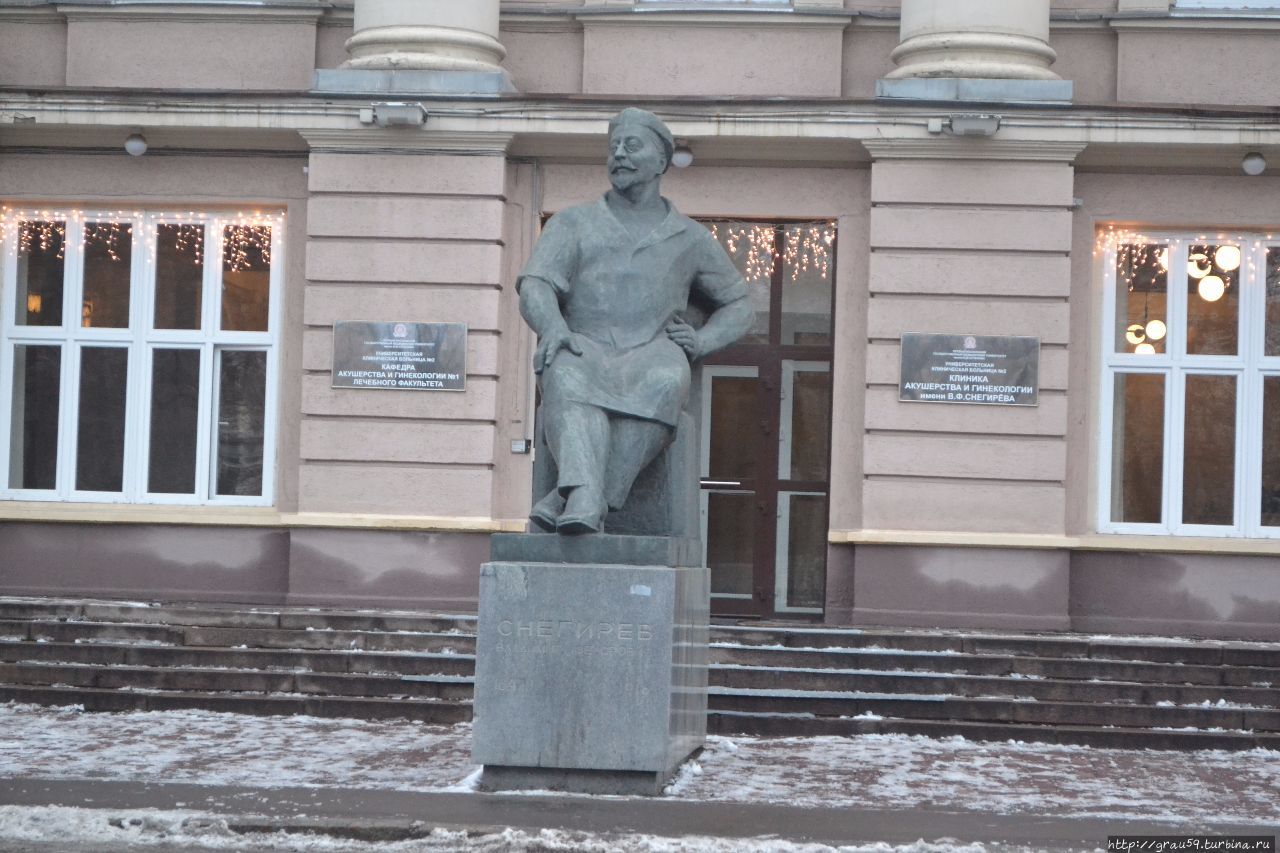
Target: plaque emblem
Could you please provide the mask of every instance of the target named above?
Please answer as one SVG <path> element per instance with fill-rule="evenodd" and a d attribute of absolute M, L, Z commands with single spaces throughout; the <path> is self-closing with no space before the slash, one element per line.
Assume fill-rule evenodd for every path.
<path fill-rule="evenodd" d="M 408 327 L 403 323 L 395 323 L 392 333 L 394 338 L 405 338 L 408 334 Z"/>
<path fill-rule="evenodd" d="M 964 349 L 969 350 L 976 349 L 977 344 L 975 336 L 966 336 L 963 343 Z"/>

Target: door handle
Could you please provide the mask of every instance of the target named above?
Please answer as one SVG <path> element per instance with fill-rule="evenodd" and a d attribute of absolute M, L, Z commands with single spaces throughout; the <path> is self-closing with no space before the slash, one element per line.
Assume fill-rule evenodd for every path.
<path fill-rule="evenodd" d="M 700 486 L 705 488 L 710 487 L 741 487 L 742 481 L 719 480 L 707 479 L 700 479 Z"/>

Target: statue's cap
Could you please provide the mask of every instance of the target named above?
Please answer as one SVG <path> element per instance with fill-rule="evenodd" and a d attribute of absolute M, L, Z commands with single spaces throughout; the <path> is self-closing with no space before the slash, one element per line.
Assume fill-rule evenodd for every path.
<path fill-rule="evenodd" d="M 626 125 L 636 125 L 644 127 L 656 134 L 663 143 L 669 162 L 674 150 L 674 139 L 670 130 L 664 122 L 652 113 L 645 110 L 633 107 L 627 107 L 620 112 L 609 122 L 609 133 L 611 137 L 618 127 Z"/>

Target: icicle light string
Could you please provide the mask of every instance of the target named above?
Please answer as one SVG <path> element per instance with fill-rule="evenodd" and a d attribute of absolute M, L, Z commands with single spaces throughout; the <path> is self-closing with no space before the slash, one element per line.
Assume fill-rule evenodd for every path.
<path fill-rule="evenodd" d="M 21 210 L 5 207 L 0 209 L 0 233 L 7 238 L 16 231 L 17 239 L 9 243 L 11 253 L 54 252 L 57 259 L 64 259 L 67 229 L 71 223 L 82 224 L 82 247 L 101 246 L 111 261 L 122 261 L 121 249 L 131 242 L 133 225 L 146 221 L 149 212 L 134 210 Z M 206 224 L 212 222 L 223 227 L 224 265 L 229 272 L 238 272 L 253 267 L 258 257 L 263 265 L 270 265 L 272 229 L 283 226 L 283 215 L 254 212 L 238 212 L 231 214 L 155 211 L 155 227 L 144 230 L 148 252 L 154 256 L 158 232 L 172 227 L 172 243 L 179 254 L 190 256 L 194 265 L 203 265 Z"/>
<path fill-rule="evenodd" d="M 751 282 L 771 279 L 777 262 L 782 261 L 790 271 L 789 277 L 794 283 L 803 274 L 814 271 L 825 280 L 830 274 L 831 251 L 836 235 L 835 225 L 826 221 L 775 226 L 771 224 L 717 221 L 708 223 L 709 230 L 724 246 L 732 259 L 743 261 L 743 277 Z M 778 227 L 783 228 L 784 236 L 782 252 L 777 250 L 776 237 Z"/>

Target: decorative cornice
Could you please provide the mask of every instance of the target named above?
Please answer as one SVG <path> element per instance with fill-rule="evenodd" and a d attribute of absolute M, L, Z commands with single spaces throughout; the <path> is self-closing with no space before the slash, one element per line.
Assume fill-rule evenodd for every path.
<path fill-rule="evenodd" d="M 692 4 L 678 7 L 622 6 L 587 7 L 569 12 L 585 26 L 604 24 L 648 27 L 719 28 L 749 26 L 788 28 L 845 29 L 857 16 L 857 12 L 850 10 L 818 8 L 793 9 L 789 8 L 770 9 Z"/>
<path fill-rule="evenodd" d="M 85 20 L 92 21 L 114 20 L 131 22 L 226 22 L 247 21 L 255 23 L 290 23 L 318 21 L 326 10 L 318 0 L 283 0 L 253 5 L 215 0 L 204 0 L 198 3 L 151 3 L 107 4 L 76 2 L 54 4 L 57 13 L 69 22 Z"/>
<path fill-rule="evenodd" d="M 544 14 L 527 12 L 504 12 L 500 18 L 500 31 L 526 33 L 547 34 L 551 33 L 580 32 L 583 28 L 581 22 L 564 10 L 557 10 L 554 14 L 548 13 Z"/>
<path fill-rule="evenodd" d="M 1170 15 L 1154 16 L 1148 15 L 1114 16 L 1109 19 L 1109 24 L 1112 29 L 1122 32 L 1150 32 L 1167 33 L 1172 30 L 1183 31 L 1215 32 L 1226 31 L 1237 33 L 1254 31 L 1259 32 L 1273 32 L 1280 29 L 1280 15 L 1233 15 L 1212 13 L 1201 15 Z"/>
<path fill-rule="evenodd" d="M 988 139 L 976 140 L 948 137 L 922 139 L 878 139 L 861 141 L 873 160 L 983 160 L 1010 161 L 1072 162 L 1086 147 L 1086 143 Z"/>
<path fill-rule="evenodd" d="M 353 153 L 399 153 L 410 154 L 443 153 L 456 155 L 505 156 L 515 135 L 509 134 L 470 132 L 453 132 L 399 128 L 361 128 L 347 130 L 335 129 L 300 130 L 300 133 L 313 151 Z"/>

